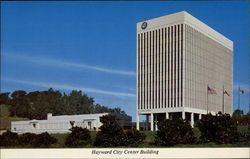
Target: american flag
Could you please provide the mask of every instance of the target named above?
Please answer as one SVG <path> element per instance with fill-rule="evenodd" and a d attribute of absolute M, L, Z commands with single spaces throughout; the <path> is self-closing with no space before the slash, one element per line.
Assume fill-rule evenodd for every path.
<path fill-rule="evenodd" d="M 226 95 L 230 96 L 228 92 L 225 90 L 224 89 L 224 94 L 228 94 Z"/>
<path fill-rule="evenodd" d="M 217 94 L 216 90 L 212 89 L 208 86 L 208 91 L 207 89 L 208 93 L 209 94 Z"/>
<path fill-rule="evenodd" d="M 239 88 L 239 93 L 241 94 L 245 93 L 243 92 L 245 91 Z"/>

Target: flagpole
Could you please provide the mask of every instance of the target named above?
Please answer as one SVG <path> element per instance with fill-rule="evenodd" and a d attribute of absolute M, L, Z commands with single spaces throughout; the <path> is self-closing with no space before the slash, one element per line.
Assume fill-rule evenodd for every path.
<path fill-rule="evenodd" d="M 208 113 L 208 84 L 207 86 L 207 115 Z"/>
<path fill-rule="evenodd" d="M 238 93 L 238 111 L 240 108 L 240 86 L 239 84 Z"/>
<path fill-rule="evenodd" d="M 224 115 L 224 84 L 223 86 L 223 92 L 222 90 L 223 99 L 222 104 L 223 102 L 222 107 L 222 112 Z"/>

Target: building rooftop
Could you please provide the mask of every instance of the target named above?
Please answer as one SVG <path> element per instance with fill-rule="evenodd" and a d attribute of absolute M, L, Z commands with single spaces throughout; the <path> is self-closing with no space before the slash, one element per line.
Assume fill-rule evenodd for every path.
<path fill-rule="evenodd" d="M 230 39 L 226 38 L 226 37 L 210 27 L 209 26 L 185 11 L 180 11 L 182 12 L 179 12 L 163 16 L 147 20 L 140 22 L 137 23 L 137 33 L 147 32 L 148 31 L 157 29 L 167 25 L 171 26 L 172 25 L 183 23 L 188 25 L 194 28 L 198 31 L 202 33 L 216 41 L 231 50 L 233 50 L 233 43 Z M 143 22 L 147 22 L 147 27 L 144 29 L 143 30 L 141 26 Z"/>

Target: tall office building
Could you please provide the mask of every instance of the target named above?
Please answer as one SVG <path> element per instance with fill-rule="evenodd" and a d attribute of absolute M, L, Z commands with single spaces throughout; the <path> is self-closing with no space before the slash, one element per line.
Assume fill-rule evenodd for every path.
<path fill-rule="evenodd" d="M 218 112 L 227 113 L 231 114 L 232 110 L 232 98 L 233 94 L 232 85 L 233 42 L 214 30 L 185 11 L 156 18 L 137 23 L 137 128 L 139 128 L 139 115 L 146 115 L 146 127 L 152 130 L 157 129 L 157 122 L 166 118 L 182 118 L 190 121 L 191 125 L 204 114 L 210 113 L 214 114 Z"/>

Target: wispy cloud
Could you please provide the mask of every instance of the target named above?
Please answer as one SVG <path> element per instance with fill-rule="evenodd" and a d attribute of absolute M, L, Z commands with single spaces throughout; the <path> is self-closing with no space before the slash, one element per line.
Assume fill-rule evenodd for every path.
<path fill-rule="evenodd" d="M 130 71 L 115 69 L 104 68 L 99 66 L 94 66 L 80 63 L 72 62 L 65 61 L 57 59 L 53 59 L 44 57 L 31 56 L 21 55 L 9 53 L 5 53 L 4 56 L 5 56 L 28 62 L 31 62 L 39 64 L 48 65 L 56 67 L 60 67 L 77 68 L 90 69 L 90 70 L 103 72 L 108 73 L 116 74 L 121 75 L 135 76 L 135 72 L 131 71 Z"/>
<path fill-rule="evenodd" d="M 84 92 L 96 93 L 101 94 L 110 95 L 118 97 L 130 97 L 134 98 L 135 96 L 135 94 L 129 93 L 117 92 L 102 90 L 100 89 L 86 88 L 79 86 L 74 86 L 62 84 L 49 83 L 43 82 L 38 82 L 23 80 L 14 79 L 8 78 L 4 78 L 4 81 L 9 82 L 11 82 L 23 84 L 35 86 L 49 88 L 59 89 L 66 90 L 82 90 Z"/>

